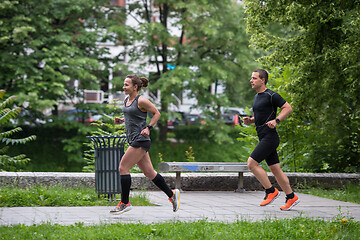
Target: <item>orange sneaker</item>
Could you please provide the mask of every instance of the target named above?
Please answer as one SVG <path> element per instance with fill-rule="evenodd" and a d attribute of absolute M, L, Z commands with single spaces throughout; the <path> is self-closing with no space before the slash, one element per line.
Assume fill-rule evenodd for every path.
<path fill-rule="evenodd" d="M 286 199 L 285 206 L 280 207 L 280 209 L 284 211 L 288 211 L 295 206 L 300 202 L 298 197 L 296 196 L 298 195 L 294 195 L 294 198 L 290 199 Z"/>
<path fill-rule="evenodd" d="M 279 196 L 280 196 L 280 193 L 278 189 L 276 188 L 275 187 L 275 192 L 273 193 L 266 194 L 265 198 L 264 199 L 260 204 L 260 206 L 265 206 L 271 203 Z"/>

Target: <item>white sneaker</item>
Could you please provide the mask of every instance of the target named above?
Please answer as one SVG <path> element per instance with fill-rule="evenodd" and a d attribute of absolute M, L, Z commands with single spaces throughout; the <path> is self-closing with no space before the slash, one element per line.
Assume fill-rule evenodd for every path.
<path fill-rule="evenodd" d="M 176 190 L 173 190 L 173 196 L 168 200 L 172 203 L 173 207 L 173 212 L 175 212 L 179 209 L 180 203 L 180 192 L 178 189 L 174 189 Z"/>
<path fill-rule="evenodd" d="M 111 214 L 115 215 L 119 215 L 123 213 L 131 210 L 132 208 L 132 204 L 131 206 L 130 202 L 127 204 L 125 204 L 120 201 L 116 208 L 110 211 Z"/>

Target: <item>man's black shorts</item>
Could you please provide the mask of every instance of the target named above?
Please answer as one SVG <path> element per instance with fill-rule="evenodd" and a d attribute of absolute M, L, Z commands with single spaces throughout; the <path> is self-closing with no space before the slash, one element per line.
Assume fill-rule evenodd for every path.
<path fill-rule="evenodd" d="M 279 137 L 276 131 L 270 131 L 265 134 L 265 135 L 261 137 L 259 135 L 259 141 L 260 141 L 256 148 L 254 149 L 250 156 L 252 158 L 259 163 L 263 161 L 265 159 L 268 165 L 270 166 L 279 163 L 279 158 L 276 150 L 279 145 Z"/>
<path fill-rule="evenodd" d="M 129 145 L 135 148 L 139 148 L 139 147 L 143 148 L 147 153 L 148 151 L 149 150 L 151 145 L 151 141 L 135 141 L 133 142 Z"/>

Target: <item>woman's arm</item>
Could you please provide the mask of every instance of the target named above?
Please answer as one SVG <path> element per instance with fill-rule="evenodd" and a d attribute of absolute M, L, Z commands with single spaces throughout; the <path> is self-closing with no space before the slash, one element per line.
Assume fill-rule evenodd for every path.
<path fill-rule="evenodd" d="M 161 115 L 160 113 L 154 105 L 153 103 L 152 103 L 147 99 L 141 96 L 138 100 L 138 106 L 141 111 L 145 112 L 149 112 L 153 114 L 153 116 L 149 124 L 150 126 L 154 126 L 157 122 L 159 119 Z M 141 134 L 146 137 L 149 136 L 150 132 L 150 129 L 146 128 L 142 130 Z"/>

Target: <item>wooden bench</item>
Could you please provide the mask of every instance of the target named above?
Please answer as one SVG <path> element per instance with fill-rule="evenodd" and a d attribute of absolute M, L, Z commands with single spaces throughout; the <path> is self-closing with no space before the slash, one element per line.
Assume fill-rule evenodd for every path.
<path fill-rule="evenodd" d="M 181 172 L 239 172 L 238 179 L 238 188 L 234 191 L 241 192 L 245 192 L 244 185 L 244 180 L 243 173 L 250 171 L 248 168 L 247 163 L 231 162 L 159 162 L 158 168 L 160 172 L 176 172 L 176 177 L 175 188 L 181 189 Z"/>

